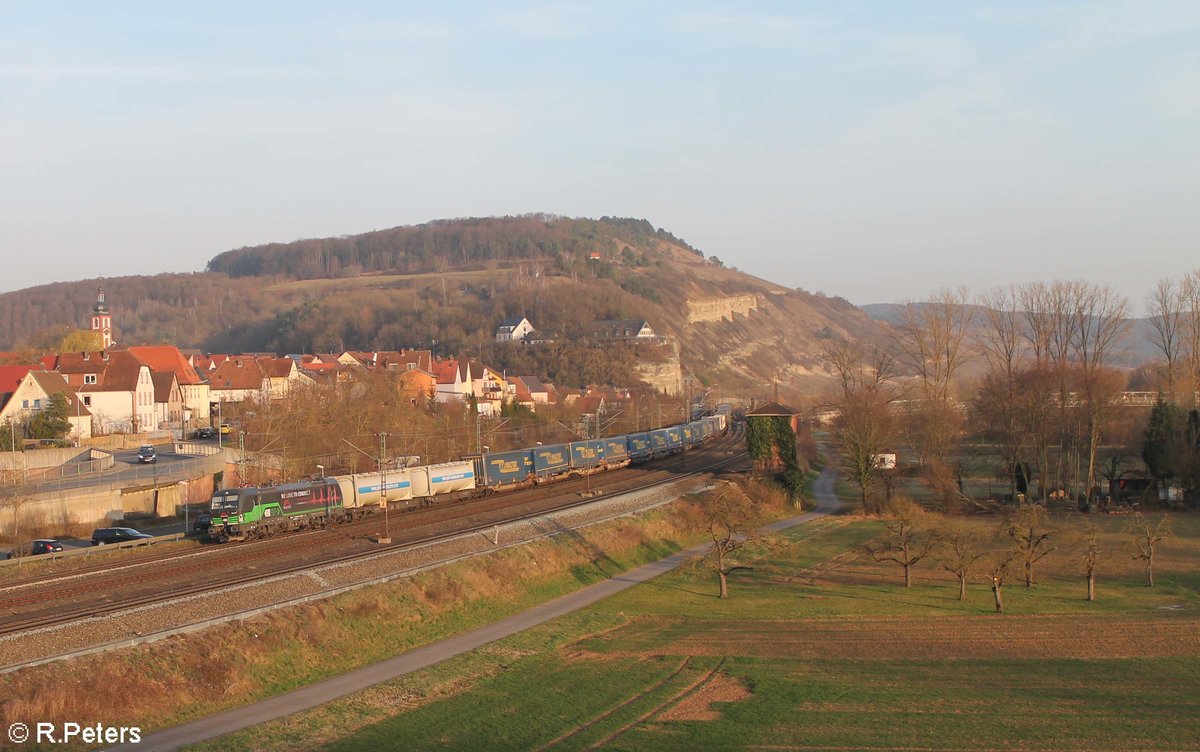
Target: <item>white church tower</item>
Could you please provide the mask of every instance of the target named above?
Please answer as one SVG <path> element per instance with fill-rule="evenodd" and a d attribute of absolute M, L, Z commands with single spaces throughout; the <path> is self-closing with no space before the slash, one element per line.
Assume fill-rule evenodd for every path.
<path fill-rule="evenodd" d="M 113 344 L 112 333 L 112 323 L 110 310 L 105 298 L 104 290 L 100 286 L 97 293 L 97 300 L 93 308 L 91 320 L 91 330 L 100 333 L 103 343 L 103 348 L 107 349 Z"/>

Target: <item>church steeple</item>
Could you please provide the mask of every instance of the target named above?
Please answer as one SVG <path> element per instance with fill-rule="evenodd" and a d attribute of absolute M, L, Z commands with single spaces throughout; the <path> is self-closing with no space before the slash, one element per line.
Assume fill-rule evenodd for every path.
<path fill-rule="evenodd" d="M 110 309 L 106 301 L 103 288 L 99 287 L 97 293 L 97 300 L 92 310 L 91 325 L 91 330 L 101 334 L 104 349 L 108 349 L 112 344 L 112 326 Z"/>

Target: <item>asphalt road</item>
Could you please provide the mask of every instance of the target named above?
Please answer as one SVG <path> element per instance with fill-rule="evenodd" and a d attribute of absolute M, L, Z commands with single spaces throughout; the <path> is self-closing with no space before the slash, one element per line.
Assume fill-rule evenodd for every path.
<path fill-rule="evenodd" d="M 669 571 L 708 549 L 702 544 L 492 624 L 408 652 L 390 659 L 321 681 L 273 698 L 143 736 L 140 745 L 127 744 L 109 748 L 113 750 L 173 750 L 326 704 L 344 696 L 425 668 L 577 610 Z M 827 467 L 814 483 L 817 510 L 766 526 L 768 530 L 775 532 L 825 516 L 837 510 L 840 503 L 833 491 L 836 474 Z"/>

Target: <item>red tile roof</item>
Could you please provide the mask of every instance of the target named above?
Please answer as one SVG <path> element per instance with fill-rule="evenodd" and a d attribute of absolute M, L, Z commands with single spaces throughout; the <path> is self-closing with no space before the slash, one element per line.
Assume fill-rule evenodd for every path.
<path fill-rule="evenodd" d="M 150 367 L 153 372 L 173 372 L 181 385 L 194 385 L 202 383 L 202 379 L 178 348 L 168 345 L 158 346 L 137 346 L 129 347 L 128 351 Z"/>

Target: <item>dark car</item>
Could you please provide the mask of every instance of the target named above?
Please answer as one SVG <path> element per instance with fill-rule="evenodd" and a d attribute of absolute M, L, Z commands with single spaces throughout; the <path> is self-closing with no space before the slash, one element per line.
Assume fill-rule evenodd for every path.
<path fill-rule="evenodd" d="M 206 513 L 197 516 L 193 525 L 193 532 L 200 534 L 206 533 L 212 527 L 212 520 L 211 515 Z"/>
<path fill-rule="evenodd" d="M 7 553 L 7 558 L 12 559 L 20 557 L 36 555 L 59 552 L 63 552 L 63 546 L 59 541 L 51 539 L 38 539 L 31 542 L 19 545 Z"/>
<path fill-rule="evenodd" d="M 100 528 L 93 531 L 92 538 L 92 545 L 101 545 L 134 541 L 146 541 L 155 537 L 146 533 L 140 532 L 131 528 L 121 527 L 112 527 L 110 528 Z"/>
<path fill-rule="evenodd" d="M 137 453 L 137 459 L 139 464 L 155 463 L 157 459 L 157 454 L 154 446 L 146 444 L 140 447 Z"/>
<path fill-rule="evenodd" d="M 203 439 L 210 439 L 214 437 L 215 433 L 212 427 L 205 426 L 198 429 L 196 433 L 196 438 Z"/>

